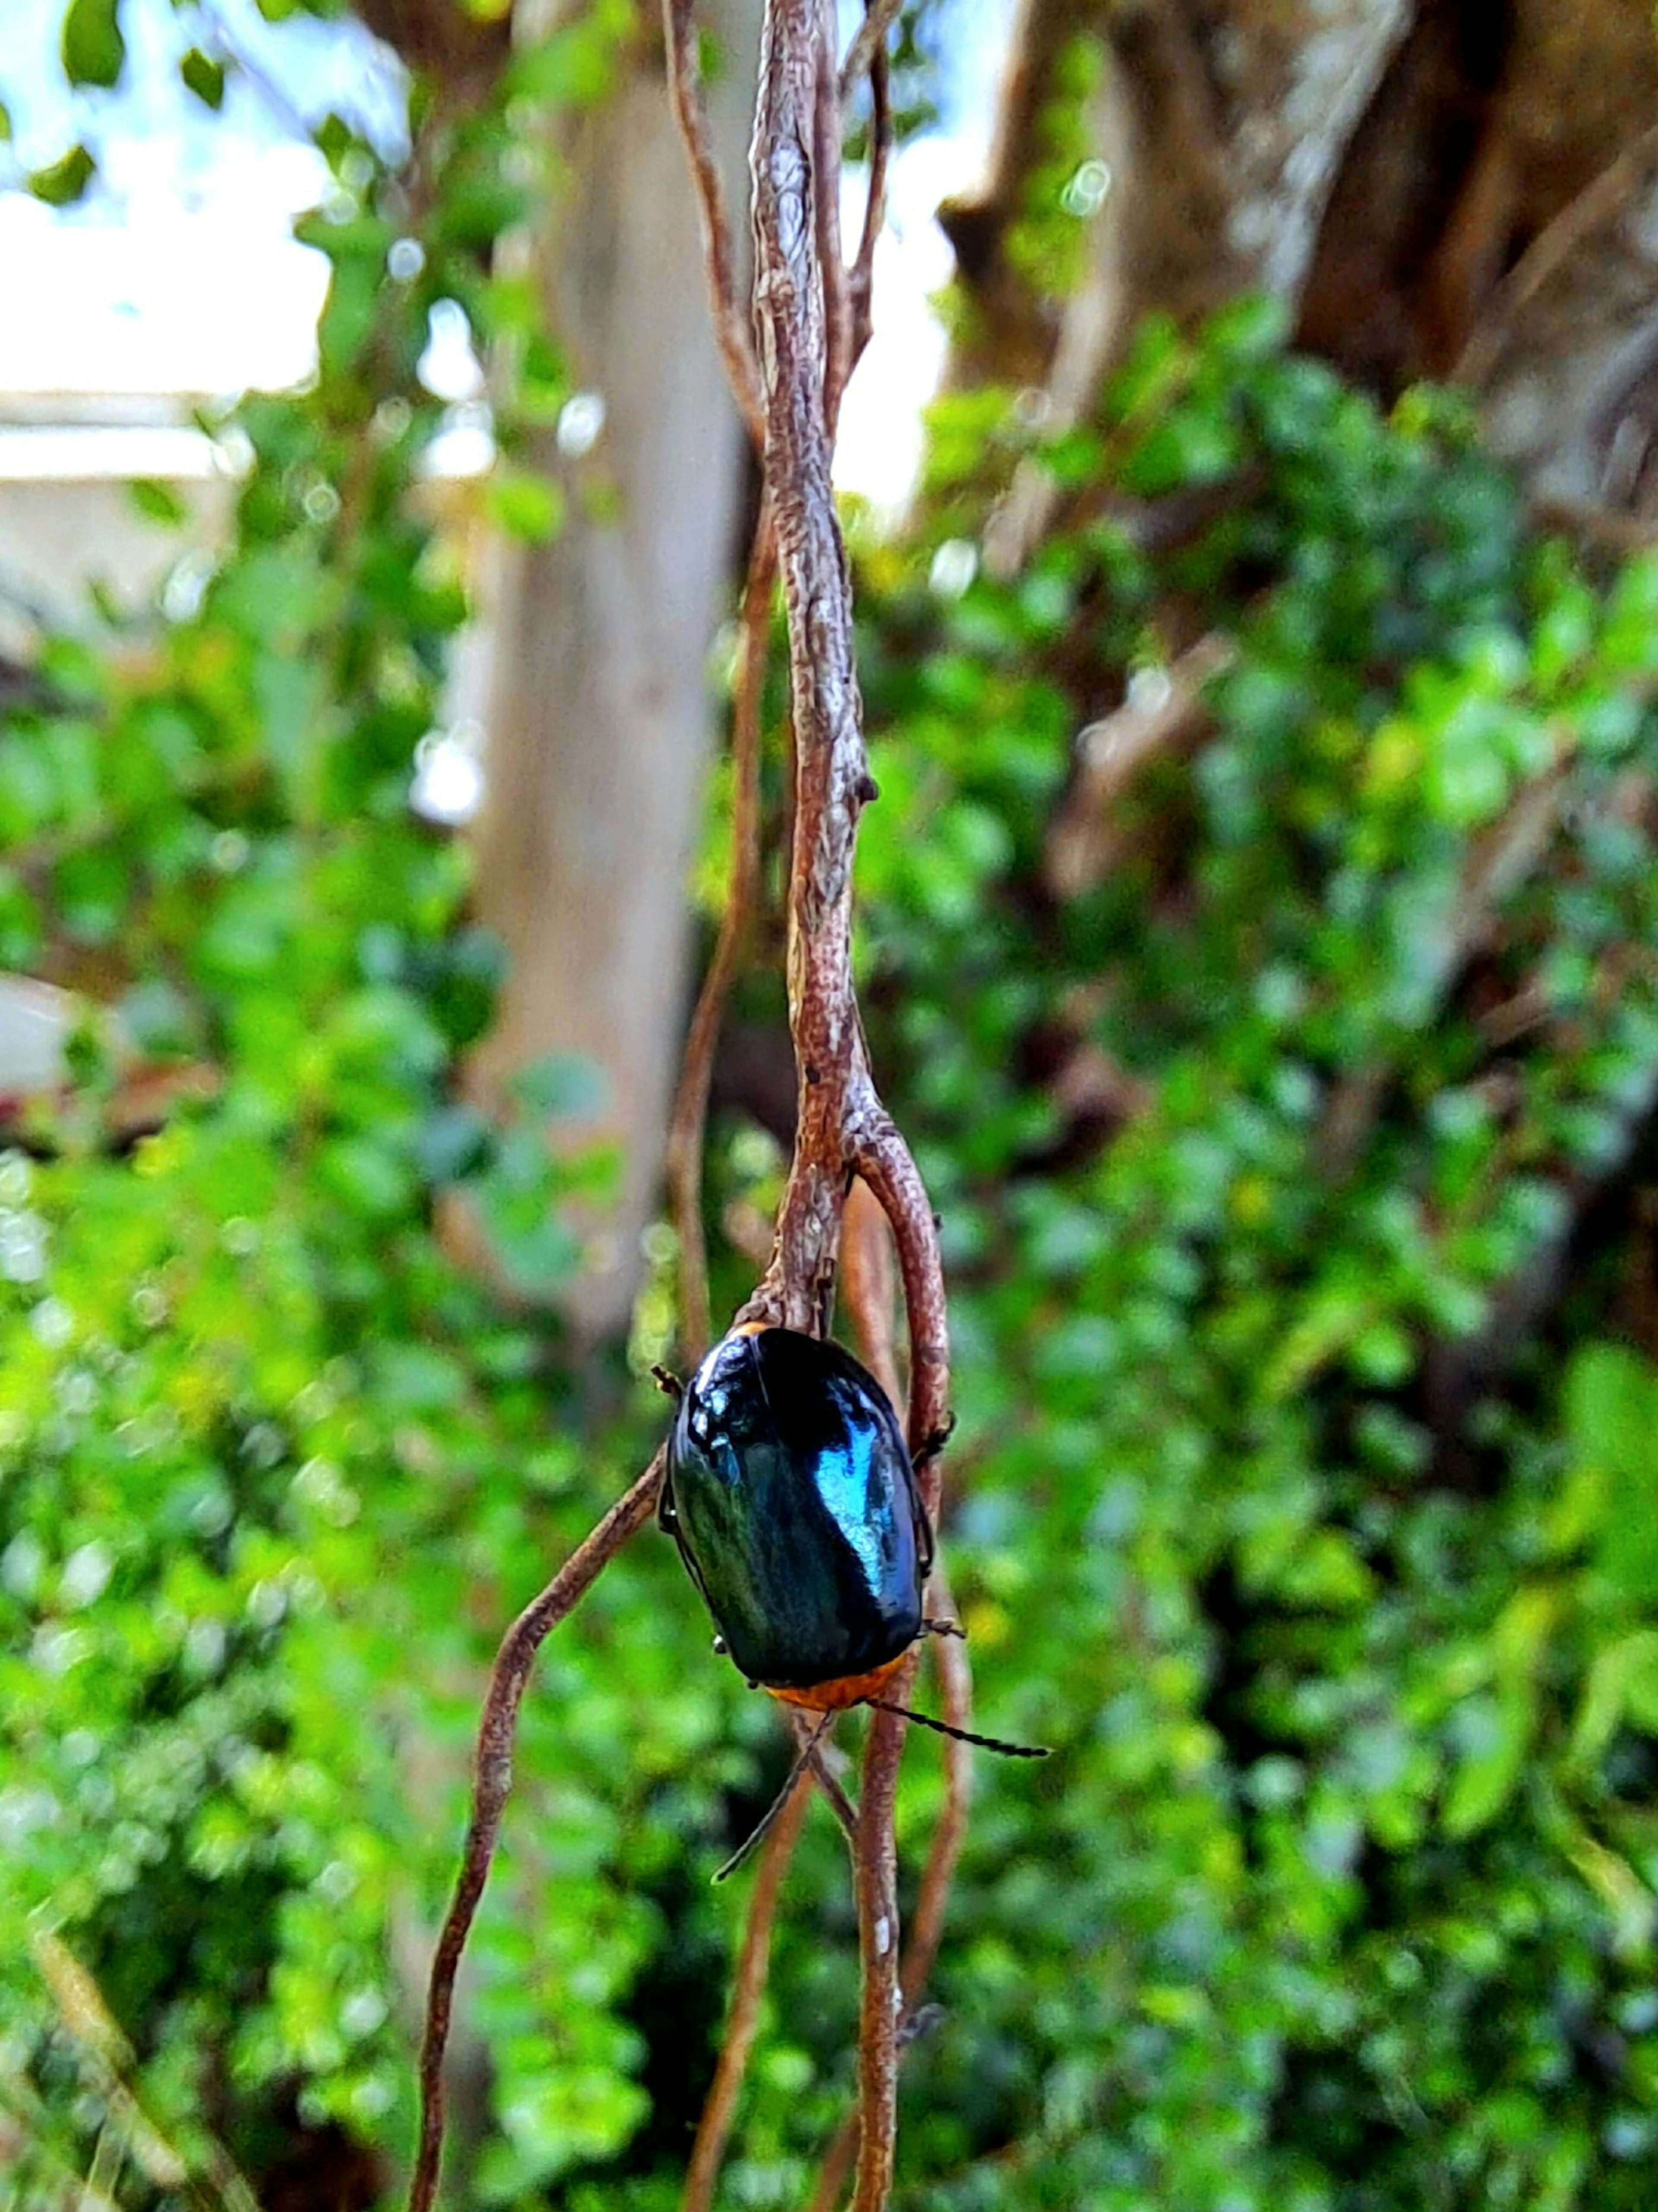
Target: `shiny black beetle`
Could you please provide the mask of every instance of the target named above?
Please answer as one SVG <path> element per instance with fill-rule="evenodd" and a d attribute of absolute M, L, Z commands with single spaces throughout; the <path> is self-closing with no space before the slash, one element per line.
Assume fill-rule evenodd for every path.
<path fill-rule="evenodd" d="M 901 1714 L 940 1733 L 1014 1756 L 1045 1757 L 1045 1750 L 982 1736 L 890 1703 L 879 1694 L 920 1635 L 963 1633 L 955 1623 L 926 1619 L 922 1600 L 934 1547 L 912 1458 L 890 1401 L 875 1377 L 839 1345 L 778 1328 L 742 1323 L 712 1349 L 686 1388 L 659 1377 L 679 1400 L 668 1443 L 658 1512 L 715 1620 L 718 1645 L 753 1685 L 823 1717 L 762 1826 L 721 1873 L 738 1864 L 778 1809 L 835 1712 L 862 1703 Z"/>
<path fill-rule="evenodd" d="M 789 1703 L 826 1712 L 873 1698 L 925 1629 L 922 1594 L 933 1544 L 909 1454 L 891 1405 L 875 1378 L 840 1346 L 785 1329 L 743 1328 L 714 1346 L 681 1396 L 671 1433 L 659 1513 L 708 1605 L 724 1646 L 744 1677 Z"/>

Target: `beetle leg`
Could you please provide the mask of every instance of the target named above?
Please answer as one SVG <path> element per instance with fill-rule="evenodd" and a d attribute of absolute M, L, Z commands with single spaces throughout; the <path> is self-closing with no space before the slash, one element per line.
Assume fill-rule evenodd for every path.
<path fill-rule="evenodd" d="M 922 1622 L 923 1633 L 966 1641 L 968 1632 L 960 1622 L 951 1620 L 924 1619 Z"/>
<path fill-rule="evenodd" d="M 936 1542 L 929 1517 L 918 1492 L 913 1492 L 914 1532 L 920 1571 L 923 1582 L 932 1568 L 936 1553 Z"/>
<path fill-rule="evenodd" d="M 919 1450 L 913 1455 L 912 1464 L 917 1472 L 941 1455 L 957 1425 L 956 1414 L 950 1412 L 941 1427 L 933 1431 L 925 1440 Z"/>
<path fill-rule="evenodd" d="M 659 1390 L 677 1402 L 684 1395 L 684 1386 L 678 1377 L 659 1364 L 656 1364 L 649 1370 Z"/>
<path fill-rule="evenodd" d="M 665 1469 L 658 1496 L 656 1517 L 659 1528 L 677 1538 L 678 1528 L 678 1517 L 667 1475 Z"/>

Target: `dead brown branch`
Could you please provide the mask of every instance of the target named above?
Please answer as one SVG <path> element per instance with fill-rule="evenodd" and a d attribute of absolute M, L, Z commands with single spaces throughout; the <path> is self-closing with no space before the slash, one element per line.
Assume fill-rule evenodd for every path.
<path fill-rule="evenodd" d="M 744 959 L 760 893 L 760 759 L 764 681 L 776 551 L 769 506 L 762 501 L 743 599 L 732 726 L 732 873 L 714 949 L 689 1026 L 668 1135 L 666 1171 L 678 1244 L 682 1340 L 687 1358 L 698 1359 L 709 1343 L 711 1326 L 701 1200 L 704 1133 L 714 1059 L 729 991 Z"/>
<path fill-rule="evenodd" d="M 1544 228 L 1501 284 L 1490 310 L 1473 331 L 1453 373 L 1455 380 L 1479 386 L 1489 381 L 1519 318 L 1555 277 L 1580 254 L 1587 240 L 1618 222 L 1658 171 L 1658 129 L 1653 129 L 1625 148 Z"/>
<path fill-rule="evenodd" d="M 937 1958 L 954 1872 L 966 1831 L 972 1784 L 972 1753 L 968 1743 L 945 1737 L 943 1741 L 945 1784 L 944 1805 L 933 1836 L 899 1974 L 902 2013 L 895 2042 L 901 2048 L 919 2011 Z M 843 1234 L 842 1296 L 860 1356 L 896 1403 L 900 1391 L 892 1343 L 896 1284 L 890 1225 L 868 1186 L 859 1179 L 849 1195 Z M 939 1677 L 944 1719 L 955 1729 L 971 1728 L 971 1672 L 963 1643 L 957 1638 L 937 1638 L 930 1644 Z M 822 2166 L 810 2212 L 836 2212 L 857 2159 L 861 2136 L 856 2108 L 838 2129 Z M 939 1555 L 927 1586 L 931 1616 L 954 1619 L 956 1608 Z"/>
<path fill-rule="evenodd" d="M 444 2124 L 443 2068 L 457 1970 L 489 1869 L 510 1786 L 516 1717 L 539 1644 L 574 1606 L 606 1565 L 647 1520 L 656 1504 L 665 1454 L 659 1449 L 647 1468 L 603 1518 L 539 1595 L 517 1617 L 501 1644 L 485 1698 L 477 1739 L 472 1809 L 456 1887 L 434 1955 L 419 2069 L 421 2123 L 416 2164 L 410 2196 L 410 2212 L 430 2212 L 439 2179 Z"/>
<path fill-rule="evenodd" d="M 942 1741 L 945 1779 L 944 1799 L 923 1874 L 914 1916 L 898 1975 L 902 2013 L 895 2042 L 901 2054 L 916 2027 L 925 2025 L 922 2008 L 940 1943 L 955 1869 L 966 1834 L 972 1787 L 972 1753 L 969 1744 L 944 1737 Z M 823 2162 L 808 2212 L 836 2212 L 858 2158 L 860 2142 L 859 2112 L 854 2106 L 838 2128 Z M 943 1717 L 952 1728 L 970 1729 L 972 1714 L 971 1675 L 964 1644 L 954 1638 L 938 1638 L 930 1645 L 940 1682 Z M 953 1616 L 954 1607 L 947 1581 L 937 1566 L 929 1585 L 929 1607 L 946 1618 Z"/>
<path fill-rule="evenodd" d="M 797 775 L 789 902 L 788 995 L 797 1060 L 798 1135 L 771 1267 L 742 1316 L 822 1334 L 827 1320 L 847 1182 L 847 1105 L 863 1054 L 850 969 L 852 860 L 858 813 L 874 793 L 864 751 L 852 640 L 849 574 L 830 489 L 830 445 L 825 411 L 826 301 L 817 248 L 824 182 L 814 171 L 827 12 L 814 0 L 769 0 L 763 30 L 755 143 L 756 289 L 766 421 L 765 460 L 787 609 Z"/>
<path fill-rule="evenodd" d="M 1206 726 L 1205 686 L 1236 658 L 1232 641 L 1212 634 L 1202 638 L 1164 671 L 1141 671 L 1122 705 L 1082 732 L 1077 742 L 1078 771 L 1072 788 L 1049 832 L 1043 871 L 1048 886 L 1057 898 L 1073 898 L 1096 888 L 1108 873 L 1119 846 L 1110 817 L 1113 805 L 1151 759 L 1175 753 L 1191 744 Z"/>
<path fill-rule="evenodd" d="M 864 21 L 850 44 L 840 71 L 838 94 L 843 103 L 851 98 L 865 74 L 872 76 L 876 62 L 884 57 L 885 41 L 902 9 L 902 0 L 869 0 Z"/>
<path fill-rule="evenodd" d="M 714 155 L 702 86 L 695 0 L 663 0 L 669 90 L 676 119 L 686 147 L 698 201 L 716 336 L 739 411 L 757 452 L 764 442 L 758 378 L 747 303 L 741 298 L 736 276 L 737 264 L 729 215 Z"/>
<path fill-rule="evenodd" d="M 859 246 L 852 263 L 841 270 L 837 233 L 832 264 L 835 311 L 831 321 L 830 368 L 826 409 L 832 440 L 845 391 L 871 335 L 874 252 L 885 216 L 886 185 L 893 137 L 884 38 L 891 14 L 878 5 L 869 12 L 851 51 L 856 54 L 879 15 L 887 15 L 857 72 L 841 76 L 838 100 L 825 87 L 820 106 L 825 131 L 838 130 L 839 107 L 866 70 L 871 88 L 870 175 Z"/>
<path fill-rule="evenodd" d="M 869 1072 L 852 981 L 850 952 L 852 864 L 859 814 L 876 794 L 865 757 L 853 647 L 850 578 L 829 486 L 829 355 L 839 268 L 826 288 L 821 245 L 835 235 L 823 210 L 837 190 L 838 131 L 828 132 L 830 11 L 822 0 L 767 0 L 755 137 L 756 295 L 766 428 L 765 471 L 774 508 L 788 623 L 796 768 L 787 976 L 798 1079 L 798 1133 L 771 1266 L 740 1316 L 823 1334 L 828 1322 L 850 1172 L 861 1173 L 893 1224 L 911 1333 L 909 1440 L 923 1461 L 922 1492 L 935 1519 L 940 1471 L 929 1449 L 947 1417 L 948 1345 L 942 1274 L 931 1208 L 912 1158 L 878 1097 Z M 892 1815 L 904 1722 L 883 1711 L 872 1715 L 858 1817 L 854 1874 L 863 1981 L 859 2052 L 860 2133 L 856 2212 L 878 2212 L 890 2192 L 895 2141 L 899 1934 Z M 893 1686 L 902 1700 L 914 1663 Z"/>
<path fill-rule="evenodd" d="M 772 1928 L 783 1878 L 800 1832 L 811 1796 L 811 1784 L 805 1775 L 796 1785 L 762 1847 L 715 2075 L 700 2118 L 682 2198 L 682 2212 L 710 2212 L 719 2173 L 756 2029 L 768 1972 Z"/>
<path fill-rule="evenodd" d="M 846 1194 L 860 1172 L 890 1222 L 902 1275 L 910 1338 L 909 1434 L 928 1510 L 936 1519 L 948 1385 L 946 1312 L 935 1225 L 920 1173 L 872 1082 L 851 977 L 852 860 L 859 812 L 876 794 L 865 756 L 853 656 L 850 577 L 829 485 L 834 415 L 868 321 L 868 276 L 884 198 L 888 118 L 882 65 L 877 60 L 871 204 L 853 270 L 841 261 L 838 216 L 840 117 L 830 0 L 767 0 L 753 153 L 757 357 L 736 299 L 732 246 L 701 110 L 692 0 L 665 0 L 671 85 L 701 206 L 714 313 L 738 403 L 762 443 L 769 528 L 762 514 L 744 598 L 744 652 L 738 702 L 738 831 L 732 908 L 700 1008 L 676 1126 L 675 1199 L 689 1263 L 688 1329 L 701 1342 L 710 1326 L 699 1226 L 700 1162 L 712 1043 L 757 878 L 756 768 L 765 623 L 775 552 L 788 619 L 794 764 L 787 978 L 799 1106 L 795 1147 L 770 1264 L 741 1316 L 823 1334 L 830 1314 Z M 516 1717 L 537 1647 L 653 1509 L 662 1475 L 662 1452 L 507 1634 L 496 1660 L 480 1725 L 472 1814 L 456 1890 L 434 1958 L 421 2069 L 422 2127 L 410 2212 L 429 2212 L 438 2181 L 443 2124 L 442 2065 L 459 1959 L 485 1882 L 508 1791 Z M 881 2212 L 892 2178 L 901 1998 L 893 1809 L 905 1722 L 884 1710 L 872 1714 L 860 1801 L 854 1812 L 815 1742 L 811 1769 L 853 1839 L 862 1968 L 857 2212 Z M 686 2186 L 691 2212 L 709 2203 L 763 1993 L 775 1899 L 808 1794 L 798 1784 L 766 1843 L 721 2062 Z M 902 1698 L 915 1671 L 913 1654 L 892 1686 Z"/>

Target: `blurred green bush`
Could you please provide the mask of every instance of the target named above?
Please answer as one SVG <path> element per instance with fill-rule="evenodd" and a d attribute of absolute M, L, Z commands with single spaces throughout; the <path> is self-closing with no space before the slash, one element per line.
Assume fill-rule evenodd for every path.
<path fill-rule="evenodd" d="M 862 660 L 882 800 L 864 825 L 860 963 L 874 1056 L 944 1218 L 958 1356 L 947 1530 L 987 1726 L 1060 1747 L 1040 1775 L 986 1761 L 938 1983 L 947 2021 L 907 2059 L 901 2201 L 918 2208 L 1419 2212 L 1419 2207 L 1645 2208 L 1658 2196 L 1658 1379 L 1651 1352 L 1658 563 L 1597 577 L 1532 533 L 1454 404 L 1415 393 L 1389 419 L 1283 348 L 1271 312 L 1246 302 L 1192 344 L 1149 331 L 1092 432 L 1034 450 L 997 394 L 940 407 L 924 532 L 861 557 Z M 438 412 L 413 377 L 432 300 L 460 296 L 487 337 L 524 311 L 477 256 L 513 209 L 511 134 L 457 138 L 413 276 L 386 281 L 386 253 L 413 219 L 361 147 L 334 145 L 338 199 L 312 234 L 335 264 L 317 388 L 242 410 L 253 454 L 231 551 L 153 665 L 124 670 L 65 643 L 47 658 L 51 696 L 0 731 L 0 959 L 118 988 L 150 1058 L 210 1073 L 151 1135 L 112 1152 L 106 1106 L 118 1074 L 88 1029 L 73 1091 L 0 1161 L 0 2103 L 16 2203 L 70 2202 L 82 2174 L 128 2204 L 241 2201 L 228 2155 L 280 2202 L 301 2160 L 368 2146 L 388 2193 L 407 2142 L 421 1973 L 458 1839 L 479 1674 L 501 1626 L 641 1461 L 655 1413 L 592 1418 L 551 1341 L 457 1273 L 434 1233 L 441 1194 L 465 1183 L 510 1273 L 544 1285 L 568 1260 L 556 1172 L 525 1125 L 493 1130 L 456 1103 L 454 1062 L 489 1018 L 493 956 L 467 924 L 460 851 L 409 816 L 408 775 L 462 598 L 410 495 Z M 460 2202 L 668 2207 L 712 2057 L 740 1903 L 703 1879 L 781 1765 L 776 1729 L 720 1666 L 667 1547 L 642 1540 L 545 1655 L 465 2007 L 493 2087 L 460 2111 Z M 797 2204 L 848 2089 L 856 1955 L 839 1837 L 815 1819 L 798 1860 L 730 2191 L 744 2206 Z M 1049 851 L 1080 726 L 1177 681 L 1183 648 L 1212 632 L 1230 641 L 1189 733 L 1113 799 L 1109 866 L 1055 890 Z M 1014 582 L 974 573 L 987 484 L 1021 459 L 1057 477 L 1068 519 Z M 718 1129 L 713 1202 L 769 1196 L 777 1162 L 750 1127 Z M 913 1747 L 900 1837 L 913 1872 L 938 1800 L 935 1754 Z M 540 1070 L 525 1103 L 544 1109 L 568 1072 Z"/>

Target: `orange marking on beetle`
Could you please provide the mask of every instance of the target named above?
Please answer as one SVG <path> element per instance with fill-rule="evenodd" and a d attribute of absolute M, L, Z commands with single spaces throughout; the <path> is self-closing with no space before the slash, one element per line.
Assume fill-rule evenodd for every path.
<path fill-rule="evenodd" d="M 801 1688 L 764 1686 L 774 1698 L 820 1713 L 848 1709 L 879 1694 L 908 1656 L 905 1652 L 872 1672 Z"/>
<path fill-rule="evenodd" d="M 761 1320 L 750 1320 L 735 1324 L 727 1334 L 732 1336 L 749 1336 L 764 1333 L 774 1325 L 770 1322 Z"/>

